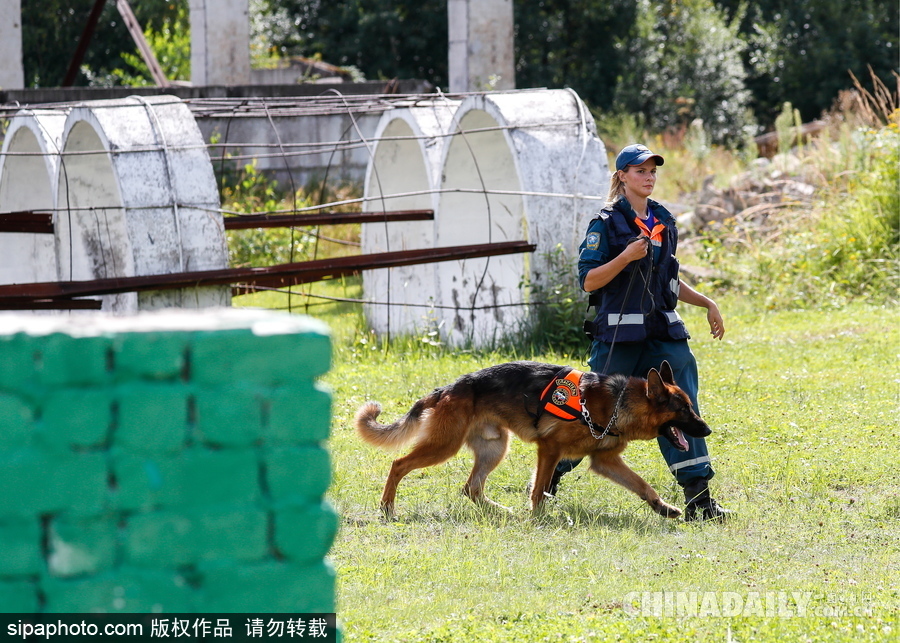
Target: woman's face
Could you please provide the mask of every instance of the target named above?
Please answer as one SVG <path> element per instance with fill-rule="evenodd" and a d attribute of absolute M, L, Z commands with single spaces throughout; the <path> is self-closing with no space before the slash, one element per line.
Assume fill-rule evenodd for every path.
<path fill-rule="evenodd" d="M 629 166 L 624 170 L 618 170 L 619 177 L 624 186 L 626 198 L 632 196 L 646 199 L 651 195 L 654 188 L 657 177 L 657 165 L 655 159 L 651 158 L 640 165 L 634 166 Z"/>

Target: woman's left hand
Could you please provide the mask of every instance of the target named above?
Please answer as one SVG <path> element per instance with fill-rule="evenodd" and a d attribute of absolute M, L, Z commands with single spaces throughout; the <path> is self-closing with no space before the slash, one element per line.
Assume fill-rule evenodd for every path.
<path fill-rule="evenodd" d="M 725 333 L 724 322 L 720 312 L 716 304 L 712 302 L 708 308 L 707 319 L 710 326 L 710 331 L 713 338 L 721 340 Z"/>

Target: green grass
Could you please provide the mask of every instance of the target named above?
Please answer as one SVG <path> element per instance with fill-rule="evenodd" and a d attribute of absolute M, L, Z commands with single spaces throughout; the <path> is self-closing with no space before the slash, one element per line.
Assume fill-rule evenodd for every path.
<path fill-rule="evenodd" d="M 853 305 L 837 311 L 761 312 L 750 305 L 726 299 L 721 302 L 728 329 L 724 342 L 713 342 L 704 333 L 705 319 L 687 307 L 683 314 L 696 337 L 692 344 L 701 368 L 701 410 L 715 432 L 708 438 L 717 473 L 713 483 L 715 495 L 738 516 L 727 525 L 691 525 L 658 517 L 632 494 L 587 472 L 584 465 L 564 479 L 558 499 L 538 518 L 528 514 L 524 490 L 535 457 L 534 447 L 514 439 L 509 456 L 488 479 L 487 495 L 513 510 L 510 514 L 482 510 L 459 494 L 472 461 L 465 450 L 446 464 L 410 474 L 399 486 L 396 522 L 383 522 L 377 503 L 393 455 L 365 445 L 350 426 L 356 407 L 370 398 L 384 403 L 383 417 L 392 421 L 424 393 L 476 368 L 521 357 L 565 363 L 559 356 L 451 351 L 413 339 L 384 346 L 365 333 L 357 306 L 343 304 L 319 310 L 335 331 L 334 366 L 325 379 L 334 391 L 332 450 L 335 477 L 329 495 L 342 516 L 341 528 L 330 555 L 338 574 L 338 614 L 348 641 L 832 641 L 879 641 L 900 639 L 900 478 L 897 474 L 898 362 L 898 316 L 892 309 Z M 635 443 L 625 452 L 627 461 L 669 501 L 682 505 L 679 490 L 666 470 L 655 443 Z M 336 286 L 319 286 L 340 296 L 358 296 L 359 284 L 352 281 Z M 282 307 L 274 293 L 248 303 Z M 793 592 L 802 601 L 804 613 L 798 616 Z M 676 604 L 688 599 L 697 615 Z"/>

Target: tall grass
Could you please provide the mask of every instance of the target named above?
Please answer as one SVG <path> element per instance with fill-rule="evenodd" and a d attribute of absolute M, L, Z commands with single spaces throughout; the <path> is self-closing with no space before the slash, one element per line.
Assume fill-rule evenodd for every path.
<path fill-rule="evenodd" d="M 805 146 L 800 154 L 804 176 L 799 177 L 816 185 L 816 197 L 811 206 L 787 208 L 770 213 L 765 226 L 757 230 L 744 228 L 739 232 L 727 226 L 703 236 L 701 250 L 692 260 L 715 269 L 716 275 L 699 286 L 714 291 L 731 291 L 756 299 L 769 308 L 797 307 L 808 308 L 841 306 L 854 299 L 883 304 L 896 304 L 900 295 L 898 276 L 900 251 L 900 111 L 895 111 L 890 123 L 879 128 L 856 129 L 840 128 L 837 140 L 827 134 Z"/>

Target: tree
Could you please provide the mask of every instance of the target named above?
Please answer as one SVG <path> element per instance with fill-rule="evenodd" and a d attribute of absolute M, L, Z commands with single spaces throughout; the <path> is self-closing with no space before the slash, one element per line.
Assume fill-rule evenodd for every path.
<path fill-rule="evenodd" d="M 266 14 L 274 17 L 280 15 L 283 23 L 285 12 L 294 23 L 294 30 L 272 41 L 282 55 L 299 55 L 322 58 L 332 64 L 357 67 L 368 78 L 424 78 L 438 86 L 447 85 L 447 0 L 346 0 L 342 2 L 324 2 L 320 0 L 264 0 Z"/>
<path fill-rule="evenodd" d="M 41 87 L 59 86 L 63 81 L 71 59 L 76 50 L 88 17 L 94 5 L 94 0 L 28 0 L 22 3 L 23 61 L 26 86 Z M 126 64 L 121 57 L 122 52 L 135 52 L 136 47 L 115 6 L 114 0 L 107 0 L 82 64 L 82 69 L 89 71 L 88 75 L 80 74 L 75 81 L 76 85 L 88 85 L 91 77 L 111 76 L 113 70 Z M 132 7 L 143 28 L 161 29 L 165 19 L 174 20 L 179 6 L 187 7 L 187 0 L 131 0 Z"/>
<path fill-rule="evenodd" d="M 516 64 L 516 81 L 518 87 L 571 87 L 585 100 L 593 106 L 608 109 L 612 107 L 615 87 L 620 76 L 626 73 L 629 60 L 627 45 L 634 26 L 637 4 L 632 0 L 610 0 L 604 3 L 593 0 L 545 0 L 538 2 L 527 0 L 517 0 L 514 7 Z"/>
<path fill-rule="evenodd" d="M 698 117 L 713 141 L 720 143 L 739 143 L 755 130 L 755 124 L 749 108 L 751 95 L 745 84 L 746 74 L 741 59 L 744 43 L 737 35 L 737 21 L 728 22 L 722 12 L 709 0 L 639 0 L 635 32 L 627 46 L 632 62 L 619 78 L 615 90 L 615 108 L 622 111 L 642 113 L 651 127 L 657 131 L 685 127 Z"/>
<path fill-rule="evenodd" d="M 799 110 L 804 121 L 816 118 L 833 103 L 840 91 L 851 86 L 850 71 L 859 78 L 868 77 L 868 65 L 883 82 L 893 84 L 891 72 L 897 69 L 900 52 L 900 4 L 893 0 L 761 0 L 749 4 L 744 0 L 715 0 L 717 4 L 740 21 L 740 34 L 749 45 L 743 58 L 748 72 L 748 85 L 753 95 L 752 108 L 761 122 L 771 125 L 785 102 L 789 101 Z"/>

